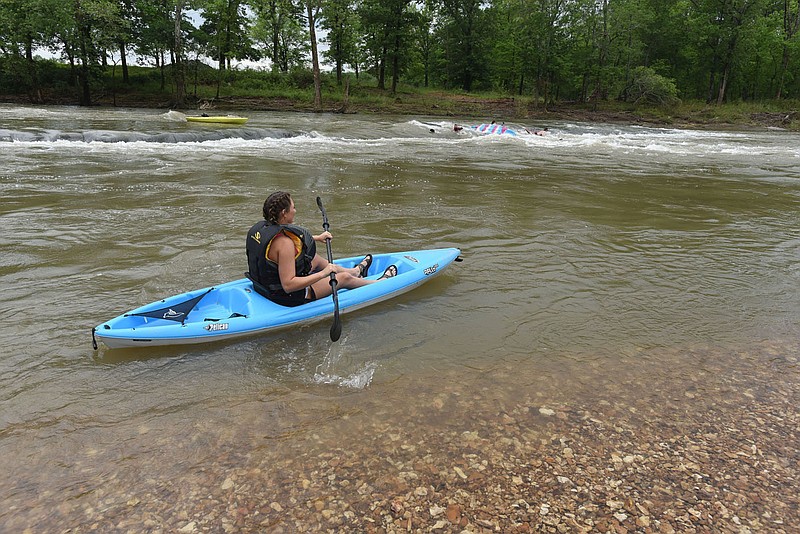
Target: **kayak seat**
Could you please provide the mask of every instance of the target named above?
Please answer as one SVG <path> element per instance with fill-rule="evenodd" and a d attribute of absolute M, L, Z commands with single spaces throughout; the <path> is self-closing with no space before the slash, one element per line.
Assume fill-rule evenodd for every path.
<path fill-rule="evenodd" d="M 249 272 L 245 272 L 244 274 L 246 278 L 252 282 L 253 288 L 258 294 L 268 299 L 269 299 L 269 290 L 264 286 L 255 280 L 250 276 Z"/>

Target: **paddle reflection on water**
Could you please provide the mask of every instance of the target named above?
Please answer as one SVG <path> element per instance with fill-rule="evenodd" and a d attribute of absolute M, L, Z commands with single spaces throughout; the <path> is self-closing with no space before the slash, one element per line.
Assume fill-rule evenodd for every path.
<path fill-rule="evenodd" d="M 377 525 L 429 530 L 444 516 L 429 513 L 450 500 L 463 508 L 452 524 L 493 520 L 499 529 L 556 517 L 635 528 L 638 517 L 606 519 L 601 504 L 650 494 L 648 521 L 712 529 L 770 520 L 798 523 L 791 497 L 800 494 L 788 444 L 796 443 L 800 252 L 795 223 L 800 203 L 800 137 L 784 131 L 712 132 L 553 122 L 550 136 L 461 136 L 453 132 L 431 135 L 425 118 L 249 113 L 248 129 L 290 132 L 285 136 L 234 136 L 175 143 L 152 139 L 98 143 L 89 139 L 186 132 L 187 126 L 156 110 L 116 110 L 3 106 L 0 235 L 0 312 L 7 327 L 0 332 L 0 456 L 1 530 L 72 528 L 193 530 L 292 528 L 367 530 Z M 267 192 L 290 189 L 309 217 L 316 195 L 336 218 L 336 254 L 459 246 L 466 261 L 409 294 L 351 315 L 337 345 L 330 344 L 327 322 L 241 341 L 194 347 L 91 351 L 90 327 L 127 309 L 178 293 L 241 278 L 246 265 L 241 239 Z M 593 491 L 582 503 L 601 503 L 581 517 L 564 499 L 580 494 L 551 486 L 558 475 Z M 493 505 L 491 489 L 499 500 L 516 492 L 530 504 L 548 502 L 553 513 L 523 513 L 513 499 Z M 660 479 L 665 490 L 701 503 L 677 519 L 681 504 L 647 486 Z M 728 509 L 704 507 L 706 496 L 683 493 L 699 484 Z M 759 461 L 782 486 L 779 492 L 760 482 Z M 590 468 L 627 481 L 613 488 L 589 474 Z M 754 482 L 742 489 L 725 482 L 741 475 Z M 664 465 L 698 465 L 682 474 Z M 763 506 L 746 499 L 748 490 L 759 494 Z M 728 429 L 748 434 L 739 443 Z M 739 461 L 752 444 L 759 452 Z"/>

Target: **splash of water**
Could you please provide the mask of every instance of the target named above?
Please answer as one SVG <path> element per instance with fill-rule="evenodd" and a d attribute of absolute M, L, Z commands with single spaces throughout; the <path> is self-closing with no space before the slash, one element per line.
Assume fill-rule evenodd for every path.
<path fill-rule="evenodd" d="M 341 348 L 347 340 L 343 340 L 340 344 L 336 345 L 332 344 L 322 362 L 317 367 L 313 379 L 314 383 L 319 384 L 336 385 L 340 387 L 359 390 L 365 389 L 371 382 L 378 365 L 374 362 L 365 362 L 356 370 L 348 374 L 345 369 L 340 369 L 342 367 L 347 367 L 346 362 L 343 365 L 342 358 L 343 352 Z M 341 374 L 343 370 L 345 374 Z"/>

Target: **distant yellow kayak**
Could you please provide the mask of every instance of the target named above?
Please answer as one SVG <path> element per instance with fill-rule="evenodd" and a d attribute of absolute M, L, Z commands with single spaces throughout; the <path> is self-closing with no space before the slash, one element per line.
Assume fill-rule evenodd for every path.
<path fill-rule="evenodd" d="M 185 120 L 192 122 L 215 123 L 240 124 L 243 124 L 247 122 L 248 118 L 244 117 L 228 116 L 187 116 Z"/>

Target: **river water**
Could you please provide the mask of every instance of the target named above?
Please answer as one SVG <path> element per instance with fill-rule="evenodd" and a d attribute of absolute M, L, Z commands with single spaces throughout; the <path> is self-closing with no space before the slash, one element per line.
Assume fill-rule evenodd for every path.
<path fill-rule="evenodd" d="M 800 320 L 800 134 L 779 130 L 709 131 L 563 122 L 548 123 L 549 136 L 482 136 L 452 131 L 452 123 L 429 117 L 324 115 L 254 112 L 245 126 L 187 124 L 180 113 L 141 109 L 89 109 L 0 105 L 0 399 L 0 525 L 16 530 L 127 529 L 124 519 L 135 508 L 149 529 L 192 531 L 205 518 L 210 531 L 228 530 L 222 512 L 212 518 L 208 510 L 231 505 L 221 494 L 244 481 L 279 479 L 269 466 L 315 454 L 336 444 L 363 445 L 362 455 L 386 456 L 375 444 L 388 423 L 414 415 L 414 426 L 465 431 L 494 406 L 533 396 L 543 403 L 593 405 L 605 390 L 659 403 L 651 384 L 664 383 L 688 404 L 700 394 L 711 407 L 731 390 L 697 385 L 703 380 L 733 380 L 756 397 L 773 389 L 797 393 Z M 299 224 L 321 231 L 315 196 L 323 198 L 331 224 L 334 257 L 422 248 L 459 247 L 465 259 L 426 285 L 395 300 L 345 316 L 342 340 L 330 343 L 327 321 L 292 331 L 207 346 L 93 351 L 90 328 L 131 308 L 172 294 L 240 278 L 245 269 L 244 234 L 259 217 L 264 197 L 278 189 L 293 192 Z M 281 509 L 282 489 L 273 487 L 265 513 Z M 313 479 L 314 473 L 290 472 L 286 478 Z M 754 369 L 770 373 L 748 383 Z M 480 118 L 458 117 L 459 123 L 476 124 Z"/>

